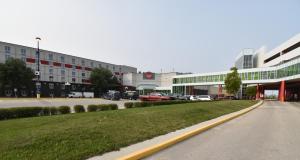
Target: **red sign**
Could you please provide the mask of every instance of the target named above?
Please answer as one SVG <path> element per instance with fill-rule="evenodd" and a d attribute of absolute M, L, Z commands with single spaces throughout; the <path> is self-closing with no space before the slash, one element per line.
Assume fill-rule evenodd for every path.
<path fill-rule="evenodd" d="M 144 72 L 143 75 L 143 79 L 152 80 L 156 79 L 155 78 L 155 73 L 149 72 Z"/>

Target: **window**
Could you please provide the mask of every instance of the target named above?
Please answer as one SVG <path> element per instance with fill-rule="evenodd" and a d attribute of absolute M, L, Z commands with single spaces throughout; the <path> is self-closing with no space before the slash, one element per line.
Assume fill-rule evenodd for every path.
<path fill-rule="evenodd" d="M 49 81 L 53 81 L 53 76 L 49 76 Z"/>
<path fill-rule="evenodd" d="M 26 56 L 26 50 L 25 49 L 21 49 L 21 54 L 22 56 Z"/>
<path fill-rule="evenodd" d="M 65 70 L 61 70 L 61 75 L 64 76 L 65 74 Z"/>
<path fill-rule="evenodd" d="M 66 62 L 65 61 L 65 57 L 63 56 L 60 57 L 62 63 Z"/>
<path fill-rule="evenodd" d="M 106 68 L 109 69 L 109 65 L 106 65 Z"/>
<path fill-rule="evenodd" d="M 121 69 L 123 68 L 119 67 L 119 71 L 123 70 Z"/>
<path fill-rule="evenodd" d="M 53 73 L 53 69 L 51 67 L 49 70 L 49 74 L 52 75 Z"/>
<path fill-rule="evenodd" d="M 85 61 L 83 59 L 81 62 L 82 66 L 85 66 Z"/>
<path fill-rule="evenodd" d="M 98 66 L 100 67 L 98 68 L 102 68 L 102 65 L 100 63 Z"/>
<path fill-rule="evenodd" d="M 91 63 L 91 67 L 94 67 L 94 63 L 92 61 Z"/>
<path fill-rule="evenodd" d="M 26 62 L 26 50 L 25 49 L 21 49 L 21 60 L 24 62 Z"/>
<path fill-rule="evenodd" d="M 115 66 L 113 66 L 113 70 L 115 70 Z"/>
<path fill-rule="evenodd" d="M 72 64 L 75 64 L 75 58 L 72 58 Z"/>
<path fill-rule="evenodd" d="M 83 71 L 82 76 L 83 77 L 85 77 L 85 73 Z"/>
<path fill-rule="evenodd" d="M 48 57 L 49 60 L 52 61 L 53 61 L 53 54 L 49 54 Z"/>
<path fill-rule="evenodd" d="M 76 76 L 76 72 L 74 71 L 72 71 L 72 75 L 73 77 Z"/>
<path fill-rule="evenodd" d="M 65 82 L 65 77 L 61 77 L 61 82 Z"/>
<path fill-rule="evenodd" d="M 5 46 L 5 53 L 10 53 L 11 48 L 9 46 Z"/>
<path fill-rule="evenodd" d="M 53 83 L 49 83 L 49 89 L 54 89 L 54 84 Z"/>

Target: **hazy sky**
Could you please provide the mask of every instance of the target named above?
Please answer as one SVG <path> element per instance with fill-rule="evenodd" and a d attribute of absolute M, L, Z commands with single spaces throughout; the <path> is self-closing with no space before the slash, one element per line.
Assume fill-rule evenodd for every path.
<path fill-rule="evenodd" d="M 15 43 L 30 46 L 35 46 L 35 36 L 42 37 L 41 48 L 111 63 L 128 65 L 137 67 L 139 71 L 149 71 L 160 72 L 161 68 L 165 72 L 174 70 L 181 72 L 199 72 L 222 71 L 232 66 L 235 58 L 243 48 L 257 48 L 265 44 L 271 49 L 296 34 L 300 32 L 300 0 L 250 0 L 246 1 L 240 0 L 160 0 L 1 0 L 0 15 L 0 41 Z"/>

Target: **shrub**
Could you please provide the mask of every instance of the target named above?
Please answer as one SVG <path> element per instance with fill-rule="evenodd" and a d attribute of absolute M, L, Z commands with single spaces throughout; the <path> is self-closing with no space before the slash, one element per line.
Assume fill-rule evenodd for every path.
<path fill-rule="evenodd" d="M 97 106 L 97 111 L 101 111 L 110 110 L 110 106 L 107 104 L 100 104 L 98 105 Z"/>
<path fill-rule="evenodd" d="M 59 113 L 62 114 L 67 114 L 71 112 L 71 110 L 69 106 L 59 106 L 58 109 Z"/>
<path fill-rule="evenodd" d="M 88 112 L 93 112 L 97 111 L 97 107 L 98 109 L 97 105 L 88 105 L 88 106 L 87 108 Z"/>
<path fill-rule="evenodd" d="M 47 116 L 51 115 L 51 108 L 49 107 L 43 107 L 42 114 L 42 116 Z"/>
<path fill-rule="evenodd" d="M 85 109 L 83 105 L 75 105 L 74 108 L 75 113 L 85 112 Z"/>
<path fill-rule="evenodd" d="M 49 107 L 50 111 L 50 115 L 56 115 L 60 112 L 58 112 L 58 108 L 56 107 Z"/>
<path fill-rule="evenodd" d="M 41 107 L 15 107 L 17 108 L 12 108 L 0 109 L 0 118 L 1 120 L 5 119 L 20 118 L 29 117 L 33 117 L 42 115 L 43 108 Z"/>
<path fill-rule="evenodd" d="M 118 105 L 116 104 L 109 104 L 110 111 L 111 110 L 117 110 L 118 109 Z"/>
<path fill-rule="evenodd" d="M 134 103 L 132 102 L 126 102 L 125 104 L 124 102 L 124 107 L 127 108 L 133 108 Z"/>
<path fill-rule="evenodd" d="M 134 107 L 145 107 L 154 106 L 152 105 L 156 102 L 135 102 L 134 105 Z"/>

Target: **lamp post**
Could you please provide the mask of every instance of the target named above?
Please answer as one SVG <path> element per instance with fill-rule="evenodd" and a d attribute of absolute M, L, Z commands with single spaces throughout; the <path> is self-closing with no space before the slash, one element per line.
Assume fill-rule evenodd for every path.
<path fill-rule="evenodd" d="M 40 97 L 41 88 L 40 77 L 40 56 L 39 41 L 42 39 L 38 37 L 36 37 L 37 43 L 37 52 L 36 50 L 37 58 L 37 71 L 35 73 L 36 77 L 37 75 L 36 88 L 36 94 L 38 100 Z"/>

